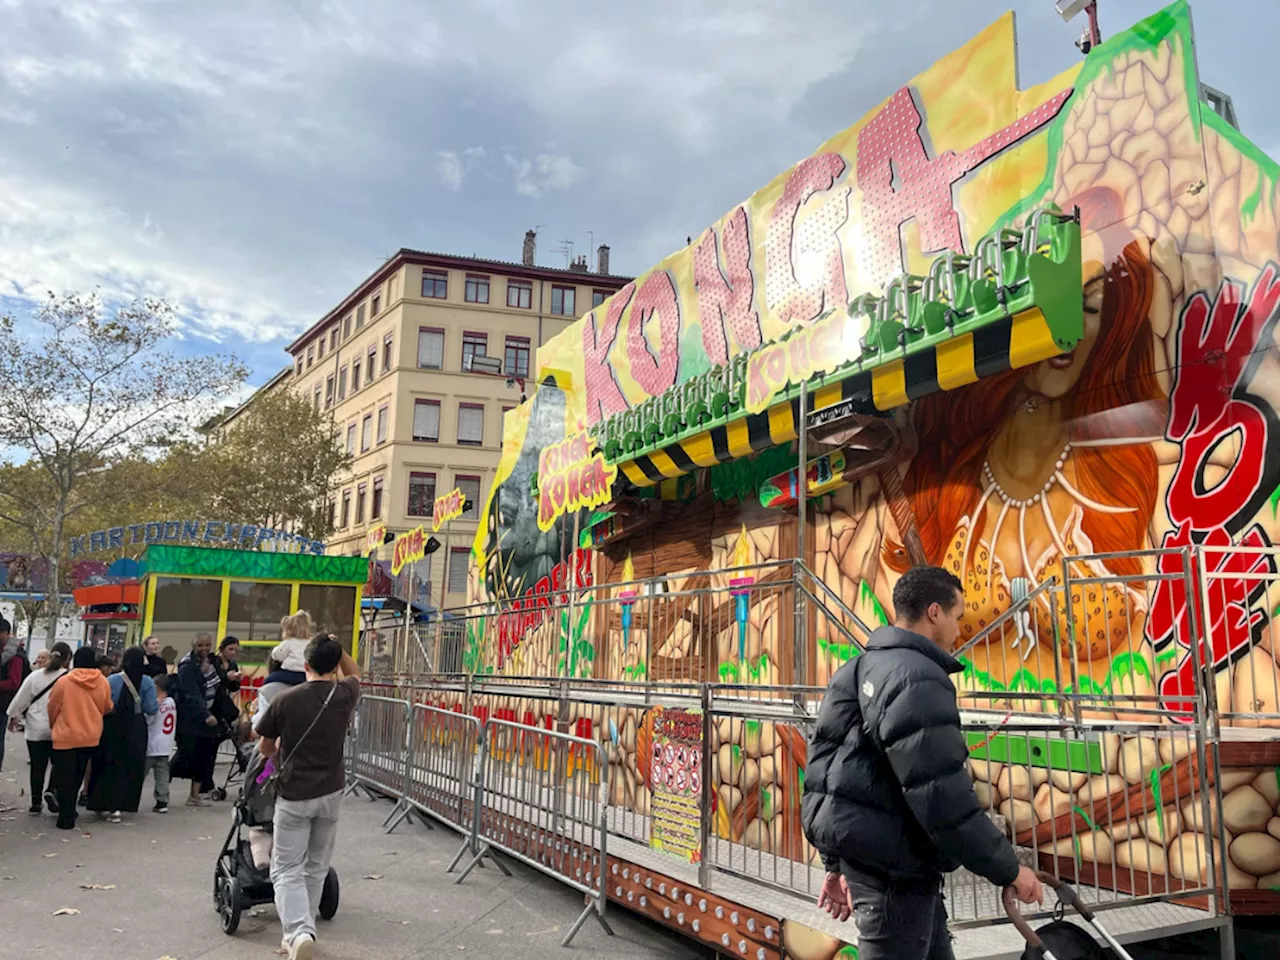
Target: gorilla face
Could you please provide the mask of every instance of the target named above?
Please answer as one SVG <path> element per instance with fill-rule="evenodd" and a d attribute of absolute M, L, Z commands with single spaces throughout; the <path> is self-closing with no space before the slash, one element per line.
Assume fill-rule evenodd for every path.
<path fill-rule="evenodd" d="M 537 504 L 531 492 L 531 482 L 537 470 L 541 449 L 565 438 L 565 397 L 550 380 L 536 394 L 522 448 L 512 473 L 499 487 L 494 496 L 488 524 L 486 587 L 491 597 L 515 598 L 529 592 L 541 578 L 551 576 L 553 569 L 571 554 L 574 546 L 566 538 L 572 535 L 573 518 L 569 515 L 559 517 L 550 530 L 540 531 L 537 521 Z"/>

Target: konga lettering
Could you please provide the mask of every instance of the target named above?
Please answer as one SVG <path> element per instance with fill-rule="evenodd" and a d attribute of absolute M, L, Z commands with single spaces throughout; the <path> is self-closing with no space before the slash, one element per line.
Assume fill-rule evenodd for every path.
<path fill-rule="evenodd" d="M 1185 580 L 1181 578 L 1183 555 L 1166 553 L 1160 560 L 1161 572 L 1172 576 L 1158 583 L 1146 632 L 1157 652 L 1175 641 L 1185 652 L 1176 668 L 1161 679 L 1160 691 L 1167 705 L 1189 720 L 1190 703 L 1183 698 L 1195 693 L 1195 660 L 1220 668 L 1243 655 L 1259 638 L 1267 615 L 1252 606 L 1266 591 L 1267 580 L 1256 575 L 1275 572 L 1275 562 L 1269 554 L 1246 552 L 1271 545 L 1264 530 L 1253 518 L 1280 483 L 1280 423 L 1273 408 L 1250 389 L 1280 317 L 1280 266 L 1270 261 L 1245 297 L 1245 284 L 1226 279 L 1211 303 L 1205 290 L 1193 294 L 1183 310 L 1177 333 L 1179 367 L 1171 396 L 1167 438 L 1180 446 L 1180 457 L 1165 494 L 1166 510 L 1176 528 L 1164 536 L 1163 547 L 1179 548 L 1197 544 L 1223 548 L 1235 543 L 1247 549 L 1203 554 L 1207 572 L 1213 574 L 1200 622 L 1204 624 L 1198 659 L 1190 656 L 1192 625 Z M 1205 481 L 1210 455 L 1234 437 L 1239 449 L 1225 476 L 1209 487 Z"/>

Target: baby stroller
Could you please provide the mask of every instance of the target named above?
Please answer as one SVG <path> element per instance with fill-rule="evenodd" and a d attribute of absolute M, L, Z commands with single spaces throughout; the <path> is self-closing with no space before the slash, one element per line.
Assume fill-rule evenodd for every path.
<path fill-rule="evenodd" d="M 221 753 L 223 744 L 229 744 L 231 748 L 231 759 L 223 785 L 215 787 L 207 794 L 212 801 L 222 801 L 226 799 L 236 778 L 243 778 L 256 752 L 253 741 L 246 736 L 238 722 L 235 726 L 220 718 L 217 729 L 217 750 Z"/>
<path fill-rule="evenodd" d="M 234 806 L 233 821 L 215 865 L 214 888 L 214 904 L 224 933 L 231 936 L 237 930 L 243 910 L 275 901 L 269 870 L 256 867 L 253 850 L 245 832 L 250 828 L 270 829 L 274 812 L 274 789 L 258 784 L 257 779 L 266 761 L 255 751 L 247 764 L 238 798 Z M 326 875 L 318 912 L 321 920 L 331 920 L 339 906 L 340 888 L 337 872 L 331 867 Z"/>

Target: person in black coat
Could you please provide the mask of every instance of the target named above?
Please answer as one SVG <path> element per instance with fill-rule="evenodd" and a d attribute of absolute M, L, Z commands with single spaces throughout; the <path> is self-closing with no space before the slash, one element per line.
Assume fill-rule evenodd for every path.
<path fill-rule="evenodd" d="M 176 737 L 177 750 L 171 765 L 171 779 L 189 779 L 192 783 L 187 806 L 208 806 L 210 802 L 200 795 L 212 789 L 219 730 L 216 704 L 223 693 L 224 678 L 216 666 L 212 637 L 208 634 L 198 634 L 189 656 L 182 658 L 177 671 L 174 698 L 177 704 L 178 718 Z"/>
<path fill-rule="evenodd" d="M 142 645 L 144 657 L 143 675 L 153 678 L 168 673 L 168 665 L 161 653 L 161 643 L 158 637 L 154 636 L 145 637 Z"/>
<path fill-rule="evenodd" d="M 809 748 L 801 810 L 805 835 L 821 856 L 828 873 L 817 904 L 838 920 L 857 917 L 859 960 L 952 960 L 942 888 L 944 875 L 962 866 L 1001 887 L 1011 884 L 1022 903 L 1042 902 L 1042 888 L 1033 871 L 1018 864 L 1014 849 L 981 808 L 967 770 L 968 746 L 961 729 L 955 689 L 949 677 L 963 668 L 952 656 L 963 608 L 963 585 L 954 575 L 938 567 L 915 567 L 904 574 L 892 592 L 897 624 L 874 630 L 863 653 L 840 667 L 829 682 Z"/>

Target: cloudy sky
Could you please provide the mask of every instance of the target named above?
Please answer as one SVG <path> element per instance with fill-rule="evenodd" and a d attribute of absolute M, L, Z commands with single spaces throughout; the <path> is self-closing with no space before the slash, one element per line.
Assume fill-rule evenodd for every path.
<path fill-rule="evenodd" d="M 614 273 L 639 273 L 1009 7 L 1017 9 L 1022 84 L 1041 82 L 1072 62 L 1081 22 L 1062 24 L 1049 0 L 705 0 L 697 4 L 667 0 L 216 0 L 0 0 L 0 296 L 5 310 L 20 315 L 42 292 L 101 288 L 106 295 L 160 294 L 181 304 L 187 350 L 234 349 L 250 363 L 259 384 L 286 363 L 281 348 L 401 246 L 517 260 L 524 230 L 539 227 L 539 262 L 563 266 L 558 242 L 611 244 Z M 1194 19 L 1203 79 L 1233 95 L 1244 133 L 1280 156 L 1280 115 L 1272 75 L 1280 6 L 1271 0 L 1201 0 Z M 1102 0 L 1102 30 L 1119 30 L 1163 5 L 1157 0 Z"/>

